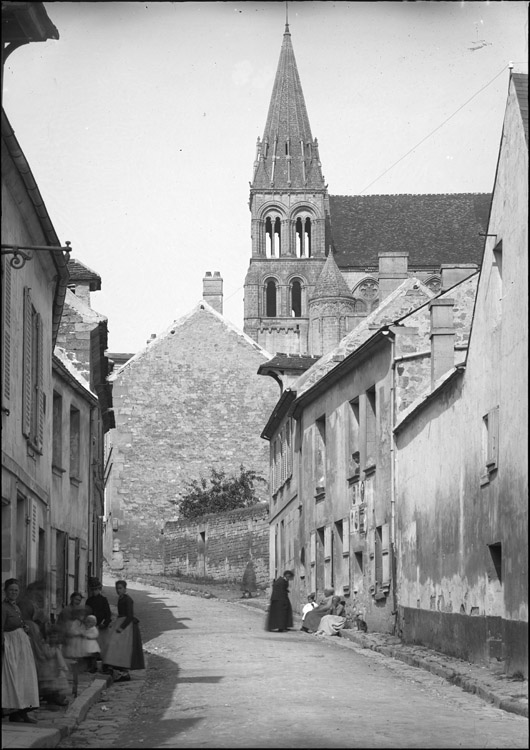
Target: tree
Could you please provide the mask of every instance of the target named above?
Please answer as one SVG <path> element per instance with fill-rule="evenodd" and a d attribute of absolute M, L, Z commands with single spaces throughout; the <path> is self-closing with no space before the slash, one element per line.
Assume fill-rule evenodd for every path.
<path fill-rule="evenodd" d="M 246 470 L 242 464 L 238 472 L 228 476 L 225 471 L 211 467 L 209 479 L 205 477 L 187 482 L 187 492 L 183 495 L 179 505 L 180 517 L 186 520 L 194 520 L 205 514 L 214 513 L 253 506 L 260 502 L 254 487 L 256 482 L 265 482 L 264 478 L 252 470 Z"/>

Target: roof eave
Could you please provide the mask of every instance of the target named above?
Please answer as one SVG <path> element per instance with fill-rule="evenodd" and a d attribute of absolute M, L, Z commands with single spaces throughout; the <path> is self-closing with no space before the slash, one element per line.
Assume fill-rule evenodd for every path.
<path fill-rule="evenodd" d="M 60 246 L 60 242 L 52 223 L 28 162 L 18 142 L 4 110 L 2 110 L 1 130 L 3 139 L 9 154 L 26 188 L 29 197 L 32 202 L 46 241 L 50 246 L 50 256 L 57 272 L 57 280 L 54 295 L 52 319 L 52 337 L 53 347 L 55 345 L 59 329 L 69 276 L 66 259 Z"/>

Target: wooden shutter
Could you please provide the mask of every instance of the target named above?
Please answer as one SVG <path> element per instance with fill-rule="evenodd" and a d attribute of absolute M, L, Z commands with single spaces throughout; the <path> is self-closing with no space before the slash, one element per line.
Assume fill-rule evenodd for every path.
<path fill-rule="evenodd" d="M 316 563 L 316 532 L 311 532 L 310 537 L 310 562 L 312 565 Z"/>
<path fill-rule="evenodd" d="M 326 560 L 330 559 L 332 555 L 332 526 L 326 526 L 324 530 L 324 556 Z"/>
<path fill-rule="evenodd" d="M 487 464 L 488 468 L 493 468 L 497 466 L 498 460 L 498 440 L 499 418 L 499 408 L 497 406 L 488 413 L 488 431 Z"/>
<path fill-rule="evenodd" d="M 387 523 L 382 526 L 382 543 L 381 547 L 382 561 L 382 585 L 385 586 L 390 585 L 391 577 L 391 558 L 390 535 L 390 524 Z"/>
<path fill-rule="evenodd" d="M 22 431 L 25 437 L 29 438 L 31 434 L 32 397 L 32 308 L 30 290 L 26 287 L 24 291 L 23 318 L 23 381 L 22 385 L 23 391 L 23 408 Z"/>
<path fill-rule="evenodd" d="M 10 398 L 11 364 L 11 279 L 12 269 L 10 263 L 5 259 L 3 263 L 2 273 L 3 289 L 3 346 L 2 359 L 3 397 L 7 402 Z"/>
<path fill-rule="evenodd" d="M 349 515 L 343 518 L 343 526 L 342 549 L 342 555 L 349 555 L 350 541 L 350 519 Z"/>
<path fill-rule="evenodd" d="M 36 314 L 36 337 L 37 375 L 36 391 L 37 403 L 37 424 L 36 445 L 42 451 L 44 432 L 45 408 L 44 397 L 44 370 L 43 341 L 43 328 L 41 314 Z"/>

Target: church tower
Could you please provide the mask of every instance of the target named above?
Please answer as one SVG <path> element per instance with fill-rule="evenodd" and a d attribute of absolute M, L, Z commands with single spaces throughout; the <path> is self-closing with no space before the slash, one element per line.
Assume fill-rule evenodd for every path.
<path fill-rule="evenodd" d="M 252 254 L 245 282 L 244 303 L 244 332 L 271 353 L 307 354 L 309 345 L 309 300 L 326 260 L 326 251 L 330 244 L 329 197 L 320 164 L 317 138 L 313 139 L 293 50 L 288 22 L 286 23 L 279 60 L 263 137 L 258 141 L 250 192 Z"/>

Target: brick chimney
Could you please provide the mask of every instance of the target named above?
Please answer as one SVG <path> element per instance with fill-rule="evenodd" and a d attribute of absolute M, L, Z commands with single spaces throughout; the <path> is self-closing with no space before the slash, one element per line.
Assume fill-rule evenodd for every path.
<path fill-rule="evenodd" d="M 471 264 L 441 264 L 441 290 L 443 291 L 448 289 L 467 278 L 478 270 L 477 264 L 469 263 Z"/>
<path fill-rule="evenodd" d="M 408 259 L 409 253 L 406 251 L 391 251 L 389 252 L 381 252 L 378 254 L 379 262 L 379 271 L 378 275 L 379 281 L 379 300 L 380 302 L 395 290 L 404 280 L 408 278 Z"/>
<path fill-rule="evenodd" d="M 223 315 L 223 280 L 218 271 L 214 272 L 212 277 L 212 272 L 207 271 L 203 280 L 203 299 L 213 308 L 219 313 Z"/>
<path fill-rule="evenodd" d="M 431 331 L 430 335 L 431 347 L 431 388 L 437 380 L 454 367 L 454 341 L 455 335 L 453 321 L 453 313 L 454 299 L 446 298 L 435 298 L 429 304 L 431 320 Z"/>

